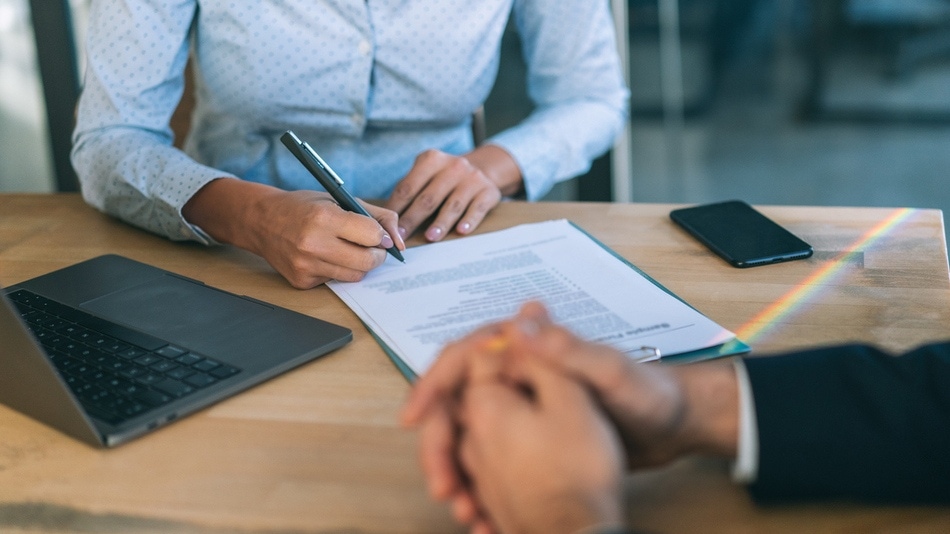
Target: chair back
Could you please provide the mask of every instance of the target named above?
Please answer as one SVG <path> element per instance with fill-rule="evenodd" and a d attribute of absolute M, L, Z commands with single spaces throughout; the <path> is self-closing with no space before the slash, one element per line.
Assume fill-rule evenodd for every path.
<path fill-rule="evenodd" d="M 75 122 L 75 106 L 79 96 L 80 86 L 72 16 L 68 0 L 30 0 L 31 15 L 35 38 L 38 61 L 47 113 L 47 120 L 55 174 L 57 191 L 79 191 L 78 180 L 70 162 L 71 138 Z"/>

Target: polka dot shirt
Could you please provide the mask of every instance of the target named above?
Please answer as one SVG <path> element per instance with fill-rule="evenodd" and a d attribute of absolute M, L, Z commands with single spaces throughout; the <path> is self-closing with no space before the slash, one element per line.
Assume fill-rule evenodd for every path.
<path fill-rule="evenodd" d="M 528 91 L 536 107 L 526 121 L 487 140 L 509 151 L 521 168 L 529 200 L 539 198 L 558 182 L 585 172 L 593 158 L 607 150 L 625 121 L 627 103 L 607 0 L 98 0 L 92 3 L 86 46 L 87 63 L 74 136 L 73 161 L 88 203 L 138 226 L 174 239 L 210 242 L 209 237 L 181 217 L 182 206 L 206 183 L 220 177 L 235 177 L 288 189 L 320 189 L 313 179 L 278 140 L 290 128 L 322 154 L 357 197 L 386 199 L 420 152 L 433 147 L 457 155 L 471 150 L 470 116 L 485 100 L 495 82 L 502 35 L 510 17 L 518 30 L 528 68 Z M 184 152 L 173 148 L 169 119 L 182 95 L 187 58 L 193 58 L 197 102 Z"/>

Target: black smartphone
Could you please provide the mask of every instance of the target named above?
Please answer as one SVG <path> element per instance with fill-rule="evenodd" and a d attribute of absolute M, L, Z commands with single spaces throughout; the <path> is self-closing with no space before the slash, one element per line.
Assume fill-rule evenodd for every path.
<path fill-rule="evenodd" d="M 695 206 L 673 210 L 670 214 L 672 220 L 733 266 L 743 268 L 807 258 L 814 252 L 811 246 L 743 201 L 733 200 L 724 202 Z"/>

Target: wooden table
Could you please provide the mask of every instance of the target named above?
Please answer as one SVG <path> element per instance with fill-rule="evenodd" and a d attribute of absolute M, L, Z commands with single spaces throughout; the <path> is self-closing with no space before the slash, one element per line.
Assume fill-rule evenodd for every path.
<path fill-rule="evenodd" d="M 0 284 L 10 284 L 104 253 L 118 253 L 234 291 L 347 326 L 354 331 L 354 341 L 343 349 L 136 441 L 112 450 L 95 450 L 0 405 L 0 532 L 275 532 L 458 532 L 446 508 L 428 499 L 416 461 L 416 435 L 399 428 L 395 419 L 409 386 L 351 312 L 325 287 L 302 292 L 291 288 L 260 259 L 239 250 L 168 242 L 97 213 L 74 195 L 5 195 L 0 195 Z M 518 223 L 564 217 L 571 219 L 719 323 L 745 336 L 758 354 L 834 342 L 865 340 L 897 351 L 950 334 L 950 283 L 942 217 L 940 211 L 846 208 L 762 207 L 763 211 L 814 245 L 816 252 L 810 260 L 742 270 L 729 267 L 673 225 L 667 217 L 670 205 L 511 202 L 503 204 L 484 222 L 483 232 Z M 757 509 L 742 488 L 731 484 L 722 461 L 690 458 L 661 470 L 631 475 L 628 481 L 629 524 L 648 532 L 950 532 L 950 509 L 921 507 L 873 508 L 842 504 L 799 505 Z M 795 304 L 758 322 L 754 318 L 783 298 Z M 874 229 L 890 217 L 890 227 Z"/>

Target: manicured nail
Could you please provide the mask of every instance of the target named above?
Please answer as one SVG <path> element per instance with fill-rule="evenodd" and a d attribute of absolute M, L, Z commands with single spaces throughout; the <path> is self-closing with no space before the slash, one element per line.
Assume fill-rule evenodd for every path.
<path fill-rule="evenodd" d="M 463 234 L 467 234 L 471 230 L 472 226 L 471 223 L 465 222 L 464 222 L 459 225 L 458 229 L 459 233 Z"/>
<path fill-rule="evenodd" d="M 390 235 L 386 234 L 384 234 L 381 240 L 380 246 L 386 249 L 390 248 L 394 246 L 394 244 L 393 240 Z"/>
<path fill-rule="evenodd" d="M 430 241 L 435 241 L 441 238 L 443 234 L 443 230 L 439 227 L 432 227 L 426 231 L 426 238 Z"/>
<path fill-rule="evenodd" d="M 408 233 L 406 229 L 402 227 L 398 227 L 398 231 L 400 236 L 404 239 L 406 238 Z"/>

